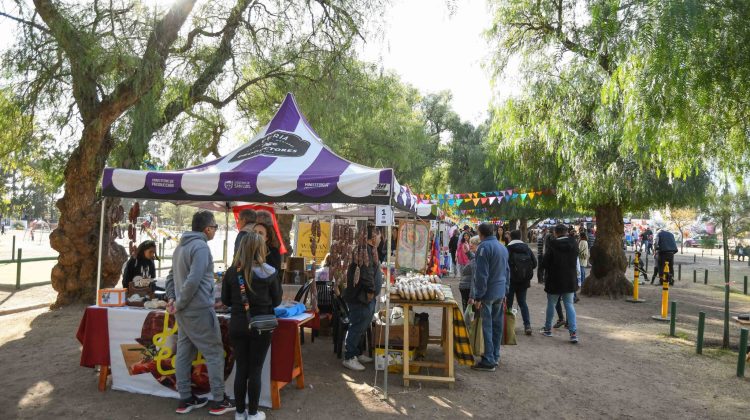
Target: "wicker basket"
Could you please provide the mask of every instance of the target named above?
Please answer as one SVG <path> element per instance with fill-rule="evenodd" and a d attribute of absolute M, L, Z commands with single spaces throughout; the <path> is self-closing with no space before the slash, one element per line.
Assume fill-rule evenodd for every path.
<path fill-rule="evenodd" d="M 142 287 L 137 287 L 131 282 L 128 286 L 126 295 L 126 299 L 128 299 L 133 295 L 137 294 L 142 297 L 147 297 L 149 300 L 154 299 L 155 295 L 150 286 Z M 126 300 L 128 306 L 143 307 L 144 301 L 136 302 L 131 302 L 128 300 Z"/>

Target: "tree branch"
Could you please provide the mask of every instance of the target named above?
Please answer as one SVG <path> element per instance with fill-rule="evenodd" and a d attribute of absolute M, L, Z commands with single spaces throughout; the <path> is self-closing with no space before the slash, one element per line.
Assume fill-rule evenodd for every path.
<path fill-rule="evenodd" d="M 36 23 L 32 21 L 25 20 L 25 19 L 13 16 L 6 13 L 0 12 L 0 17 L 4 17 L 22 24 L 32 27 L 41 31 L 45 33 L 50 34 L 50 30 L 47 28 Z"/>

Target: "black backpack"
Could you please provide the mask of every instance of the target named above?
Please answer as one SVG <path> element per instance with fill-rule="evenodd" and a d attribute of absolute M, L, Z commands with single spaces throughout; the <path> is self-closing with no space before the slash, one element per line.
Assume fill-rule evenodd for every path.
<path fill-rule="evenodd" d="M 509 263 L 511 278 L 511 282 L 514 284 L 519 284 L 527 282 L 532 279 L 534 274 L 532 257 L 526 252 L 520 251 L 522 252 L 511 252 L 509 258 Z"/>

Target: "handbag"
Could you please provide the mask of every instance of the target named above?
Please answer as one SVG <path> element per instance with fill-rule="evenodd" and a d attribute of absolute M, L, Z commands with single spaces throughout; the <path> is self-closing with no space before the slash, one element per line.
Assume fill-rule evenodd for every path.
<path fill-rule="evenodd" d="M 474 356 L 481 357 L 484 353 L 484 340 L 480 312 L 475 312 L 474 317 L 470 324 L 469 333 L 469 339 L 472 350 Z"/>
<path fill-rule="evenodd" d="M 503 304 L 505 313 L 504 320 L 502 340 L 502 345 L 516 345 L 517 343 L 515 332 L 515 315 L 511 309 L 507 308 L 506 303 Z"/>
<path fill-rule="evenodd" d="M 278 322 L 276 316 L 271 314 L 252 316 L 249 311 L 249 298 L 247 288 L 242 273 L 238 272 L 237 275 L 241 293 L 241 300 L 248 318 L 248 327 L 250 331 L 255 330 L 259 332 L 272 332 L 278 326 Z"/>

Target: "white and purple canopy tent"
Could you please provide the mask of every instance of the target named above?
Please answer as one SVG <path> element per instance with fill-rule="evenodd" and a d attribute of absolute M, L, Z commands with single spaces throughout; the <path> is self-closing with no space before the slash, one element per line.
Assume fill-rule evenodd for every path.
<path fill-rule="evenodd" d="M 396 208 L 396 216 L 417 215 L 417 198 L 408 187 L 400 185 L 396 180 L 392 169 L 371 168 L 345 160 L 327 147 L 300 111 L 292 94 L 288 94 L 271 121 L 246 144 L 223 157 L 194 167 L 170 171 L 149 171 L 105 168 L 102 183 L 102 196 L 148 199 L 197 204 L 204 208 L 228 211 L 235 202 L 274 203 L 277 209 L 296 214 L 345 215 L 374 215 L 374 205 L 388 205 Z M 101 279 L 101 256 L 105 206 L 102 205 L 97 290 Z"/>
<path fill-rule="evenodd" d="M 337 155 L 326 146 L 299 110 L 293 96 L 289 93 L 272 120 L 251 141 L 223 157 L 191 168 L 171 171 L 148 171 L 105 168 L 102 183 L 104 196 L 182 201 L 251 202 L 276 203 L 333 203 L 393 205 L 408 212 L 415 212 L 417 200 L 408 188 L 397 183 L 392 169 L 371 168 L 351 162 Z"/>

